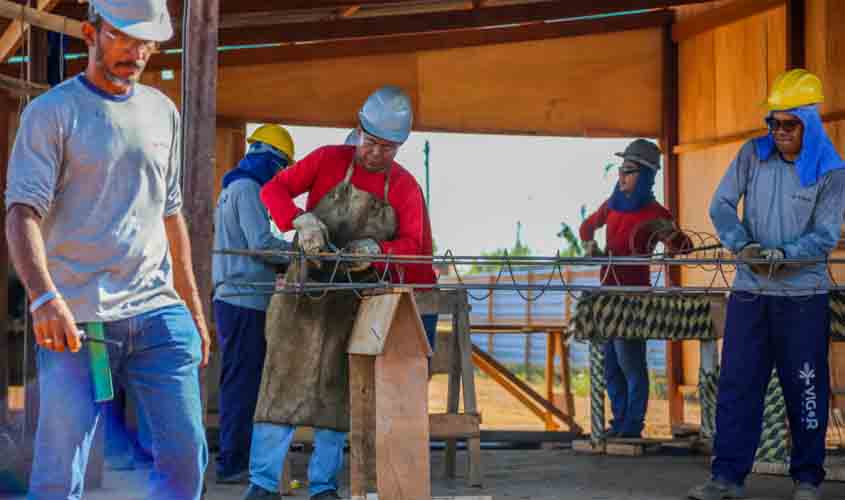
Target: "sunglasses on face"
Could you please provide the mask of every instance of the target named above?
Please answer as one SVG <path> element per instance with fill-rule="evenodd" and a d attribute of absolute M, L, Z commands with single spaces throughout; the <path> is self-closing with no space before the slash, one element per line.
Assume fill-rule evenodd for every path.
<path fill-rule="evenodd" d="M 798 129 L 798 127 L 802 125 L 801 121 L 797 119 L 793 119 L 779 120 L 772 117 L 766 118 L 766 123 L 768 127 L 771 132 L 775 132 L 779 130 L 782 130 L 787 133 L 791 133 Z"/>
<path fill-rule="evenodd" d="M 636 174 L 640 172 L 640 168 L 624 167 L 620 167 L 619 170 L 619 174 L 620 176 L 624 176 Z"/>

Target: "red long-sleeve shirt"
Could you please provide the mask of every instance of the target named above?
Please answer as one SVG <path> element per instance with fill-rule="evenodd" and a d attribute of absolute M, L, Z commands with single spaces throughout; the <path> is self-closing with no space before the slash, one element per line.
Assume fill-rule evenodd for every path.
<path fill-rule="evenodd" d="M 606 225 L 606 252 L 613 256 L 650 255 L 659 241 L 655 236 L 655 232 L 647 227 L 646 223 L 655 219 L 664 219 L 673 220 L 671 213 L 661 205 L 655 201 L 634 212 L 623 212 L 610 209 L 606 201 L 600 208 L 583 222 L 579 230 L 579 235 L 582 241 L 594 240 L 595 230 Z M 601 267 L 602 284 L 611 285 L 627 285 L 642 286 L 651 284 L 649 266 L 614 265 Z M 678 233 L 669 241 L 663 241 L 670 252 L 692 247 L 691 242 L 685 235 Z"/>
<path fill-rule="evenodd" d="M 292 221 L 304 211 L 295 205 L 293 199 L 307 191 L 306 211 L 311 211 L 317 206 L 321 199 L 343 180 L 356 148 L 352 146 L 325 146 L 316 150 L 292 166 L 282 171 L 262 188 L 260 197 L 279 229 L 283 231 L 293 230 Z M 394 161 L 390 171 L 390 182 L 387 200 L 396 213 L 397 229 L 394 240 L 379 242 L 382 254 L 409 255 L 432 255 L 433 248 L 431 226 L 421 189 L 412 174 Z M 430 264 L 391 265 L 391 279 L 396 282 L 429 284 L 436 282 L 436 276 Z M 384 200 L 385 172 L 371 172 L 356 164 L 350 182 L 357 188 L 372 194 L 377 199 Z M 384 263 L 373 263 L 376 270 L 383 273 Z"/>

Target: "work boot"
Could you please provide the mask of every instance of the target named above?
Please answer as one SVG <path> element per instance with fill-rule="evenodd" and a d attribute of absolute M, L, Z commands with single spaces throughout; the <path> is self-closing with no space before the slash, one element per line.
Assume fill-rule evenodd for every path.
<path fill-rule="evenodd" d="M 277 492 L 272 492 L 264 489 L 254 484 L 250 483 L 249 487 L 246 492 L 242 500 L 256 500 L 260 499 L 269 500 L 282 500 L 281 494 Z"/>
<path fill-rule="evenodd" d="M 310 497 L 311 500 L 335 500 L 341 498 L 335 490 L 327 490 Z"/>
<path fill-rule="evenodd" d="M 687 495 L 689 499 L 698 500 L 714 500 L 737 499 L 745 498 L 742 486 L 734 484 L 718 479 L 711 479 L 705 483 L 697 486 L 690 489 Z"/>
<path fill-rule="evenodd" d="M 820 488 L 809 483 L 803 482 L 797 483 L 793 492 L 792 500 L 821 500 Z"/>

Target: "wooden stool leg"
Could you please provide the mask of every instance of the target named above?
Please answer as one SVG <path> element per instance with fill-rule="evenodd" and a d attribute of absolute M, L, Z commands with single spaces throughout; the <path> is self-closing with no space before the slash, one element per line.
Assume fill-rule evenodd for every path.
<path fill-rule="evenodd" d="M 461 367 L 461 379 L 463 383 L 463 390 L 464 412 L 468 414 L 477 414 L 478 412 L 474 379 L 474 367 L 472 361 L 472 351 L 469 314 L 470 308 L 466 293 L 461 294 L 460 309 L 458 313 L 458 326 L 457 333 Z M 482 473 L 480 437 L 474 437 L 467 440 L 469 459 L 468 481 L 470 486 L 477 487 L 482 487 Z"/>
<path fill-rule="evenodd" d="M 291 474 L 290 469 L 291 465 L 291 461 L 289 456 L 290 450 L 288 452 L 283 463 L 283 467 L 280 481 L 279 486 L 279 493 L 283 496 L 288 496 L 293 495 L 291 488 Z"/>
<path fill-rule="evenodd" d="M 460 395 L 461 371 L 462 367 L 461 360 L 461 350 L 458 339 L 459 337 L 460 322 L 458 318 L 459 314 L 455 313 L 453 316 L 453 327 L 449 342 L 449 378 L 447 398 L 447 414 L 457 414 L 459 409 Z M 446 439 L 444 478 L 451 479 L 456 477 L 456 468 L 457 448 L 455 439 Z"/>
<path fill-rule="evenodd" d="M 349 355 L 350 371 L 350 410 L 352 426 L 348 437 L 350 446 L 350 492 L 352 497 L 365 497 L 367 493 L 376 491 L 375 470 L 376 457 L 375 440 L 376 425 L 375 420 L 375 368 L 373 356 L 355 355 Z"/>

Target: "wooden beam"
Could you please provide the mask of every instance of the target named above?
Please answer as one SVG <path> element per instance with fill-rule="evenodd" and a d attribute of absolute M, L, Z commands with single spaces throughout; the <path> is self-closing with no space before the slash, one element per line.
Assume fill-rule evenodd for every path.
<path fill-rule="evenodd" d="M 48 85 L 31 82 L 5 75 L 0 74 L 0 89 L 7 91 L 12 97 L 25 97 L 23 96 L 33 97 L 37 96 L 45 92 L 49 89 Z"/>
<path fill-rule="evenodd" d="M 24 24 L 20 18 L 15 18 L 7 27 L 0 37 L 0 61 L 5 61 L 20 47 L 24 32 L 28 29 L 28 24 Z M 37 10 L 46 12 L 52 10 L 60 0 L 38 0 L 36 7 Z"/>
<path fill-rule="evenodd" d="M 360 10 L 361 6 L 359 5 L 354 5 L 349 7 L 343 8 L 338 15 L 342 18 L 347 18 L 352 16 L 356 14 Z"/>
<path fill-rule="evenodd" d="M 481 30 L 475 29 L 438 33 L 405 35 L 386 38 L 321 42 L 298 45 L 232 50 L 220 53 L 219 66 L 235 66 L 273 64 L 294 61 L 308 61 L 320 59 L 367 56 L 501 44 L 580 36 L 599 33 L 618 32 L 659 27 L 671 22 L 672 16 L 671 11 L 665 10 L 632 15 L 610 17 L 603 19 L 543 23 Z M 178 54 L 162 54 L 150 59 L 148 70 L 178 69 L 181 63 Z M 70 61 L 69 72 L 83 68 L 84 61 Z M 630 137 L 630 130 L 623 136 Z"/>
<path fill-rule="evenodd" d="M 187 222 L 191 246 L 191 256 L 199 293 L 206 319 L 211 319 L 211 298 L 212 292 L 211 269 L 211 250 L 213 246 L 213 229 L 212 224 L 214 203 L 216 119 L 217 89 L 219 0 L 185 0 L 183 22 L 183 66 L 181 94 L 182 118 L 182 162 L 184 213 Z M 203 398 L 205 401 L 207 384 L 203 383 Z M 203 407 L 208 408 L 204 401 Z"/>
<path fill-rule="evenodd" d="M 787 69 L 804 68 L 806 59 L 806 0 L 787 0 L 786 24 L 787 62 Z"/>
<path fill-rule="evenodd" d="M 679 42 L 697 35 L 751 16 L 782 6 L 786 0 L 738 0 L 732 3 L 710 10 L 674 25 L 672 31 L 672 37 L 675 42 Z"/>
<path fill-rule="evenodd" d="M 79 39 L 83 39 L 81 25 L 79 21 L 40 10 L 36 8 L 27 7 L 8 0 L 0 0 L 0 17 L 12 20 L 21 20 L 25 23 L 51 31 L 62 33 Z"/>
<path fill-rule="evenodd" d="M 272 25 L 261 27 L 251 26 L 251 30 L 242 30 L 229 22 L 229 29 L 221 30 L 220 39 L 222 45 L 244 45 L 266 43 L 281 43 L 364 38 L 476 28 L 488 28 L 497 26 L 546 21 L 623 12 L 630 10 L 661 8 L 684 4 L 697 3 L 702 0 L 662 0 L 593 0 L 591 1 L 553 1 L 523 5 L 512 5 L 454 12 L 428 13 L 398 16 L 347 19 L 332 21 L 310 22 L 285 24 L 284 30 Z"/>

